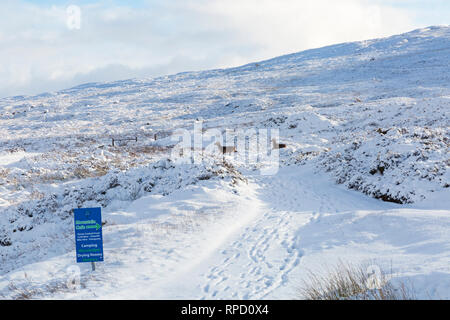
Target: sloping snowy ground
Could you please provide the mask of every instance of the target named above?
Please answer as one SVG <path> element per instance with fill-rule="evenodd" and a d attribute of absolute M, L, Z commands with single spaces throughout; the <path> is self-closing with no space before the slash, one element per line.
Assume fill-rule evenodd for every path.
<path fill-rule="evenodd" d="M 392 268 L 397 279 L 410 279 L 419 298 L 450 298 L 450 228 L 449 177 L 450 27 L 432 27 L 384 39 L 344 44 L 307 51 L 233 69 L 185 73 L 160 78 L 88 84 L 56 93 L 0 99 L 0 294 L 12 299 L 24 294 L 33 297 L 62 298 L 299 298 L 297 288 L 310 270 L 342 260 L 353 262 L 375 260 Z M 280 151 L 280 170 L 276 175 L 260 176 L 257 166 L 241 160 L 239 152 L 225 159 L 209 157 L 200 164 L 180 164 L 169 159 L 175 143 L 170 136 L 179 129 L 194 130 L 194 123 L 221 130 L 274 128 L 280 130 L 280 140 L 289 146 Z M 105 262 L 92 274 L 88 265 L 81 265 L 81 289 L 74 292 L 65 287 L 69 268 L 74 265 L 73 225 L 70 209 L 85 206 L 103 206 L 104 218 Z"/>

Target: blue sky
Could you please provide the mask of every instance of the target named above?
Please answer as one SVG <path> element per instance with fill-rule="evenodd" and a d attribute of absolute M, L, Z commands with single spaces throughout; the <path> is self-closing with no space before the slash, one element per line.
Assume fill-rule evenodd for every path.
<path fill-rule="evenodd" d="M 448 25 L 450 22 L 450 0 L 430 0 L 426 1 L 420 0 L 407 0 L 399 1 L 387 0 L 378 2 L 394 7 L 402 9 L 407 10 L 414 16 L 415 23 L 422 26 L 439 25 Z"/>
<path fill-rule="evenodd" d="M 0 59 L 4 62 L 0 66 L 0 97 L 58 90 L 85 82 L 118 80 L 128 78 L 154 76 L 185 71 L 235 66 L 284 54 L 346 41 L 354 41 L 396 34 L 431 25 L 448 25 L 450 20 L 450 1 L 436 0 L 274 0 L 148 0 L 129 1 L 109 0 L 96 1 L 84 0 L 5 0 L 0 2 Z M 70 28 L 68 24 L 69 14 L 66 8 L 70 5 L 79 6 L 81 15 L 80 28 Z"/>

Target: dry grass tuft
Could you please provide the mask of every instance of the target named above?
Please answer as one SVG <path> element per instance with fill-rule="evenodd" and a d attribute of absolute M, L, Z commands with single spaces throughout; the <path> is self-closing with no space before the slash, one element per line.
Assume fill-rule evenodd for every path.
<path fill-rule="evenodd" d="M 37 283 L 35 283 L 25 272 L 24 277 L 25 282 L 19 285 L 12 281 L 8 284 L 9 295 L 0 294 L 0 298 L 4 299 L 17 300 L 24 300 L 41 299 L 47 296 L 58 293 L 65 292 L 73 292 L 73 289 L 69 288 L 67 283 L 64 279 L 60 279 L 47 284 L 40 285 Z M 82 284 L 80 288 L 86 288 Z"/>
<path fill-rule="evenodd" d="M 304 283 L 300 290 L 301 299 L 312 300 L 414 300 L 415 298 L 411 287 L 402 282 L 397 285 L 393 284 L 389 275 L 374 264 L 363 264 L 357 265 L 340 262 L 338 265 L 330 270 L 325 274 L 309 271 L 308 279 Z"/>

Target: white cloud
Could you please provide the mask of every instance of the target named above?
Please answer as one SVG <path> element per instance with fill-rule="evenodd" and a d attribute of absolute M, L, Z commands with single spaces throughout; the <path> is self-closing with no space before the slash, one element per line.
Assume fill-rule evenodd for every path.
<path fill-rule="evenodd" d="M 174 0 L 152 2 L 146 7 L 130 7 L 99 3 L 82 6 L 81 30 L 69 30 L 67 26 L 66 7 L 58 6 L 43 7 L 16 1 L 0 2 L 0 96 L 36 93 L 64 88 L 84 82 L 114 80 L 124 78 L 150 76 L 189 70 L 231 66 L 334 43 L 378 37 L 406 31 L 414 27 L 408 11 L 393 8 L 383 3 L 373 4 L 360 0 Z"/>
<path fill-rule="evenodd" d="M 205 14 L 215 16 L 218 21 L 225 22 L 225 27 L 233 31 L 242 41 L 246 40 L 257 44 L 264 49 L 267 55 L 280 54 L 339 42 L 359 40 L 389 35 L 395 33 L 409 30 L 413 25 L 405 11 L 379 5 L 372 5 L 368 2 L 357 0 L 342 0 L 338 1 L 320 0 L 227 0 L 208 0 L 197 6 L 199 10 L 203 10 Z"/>

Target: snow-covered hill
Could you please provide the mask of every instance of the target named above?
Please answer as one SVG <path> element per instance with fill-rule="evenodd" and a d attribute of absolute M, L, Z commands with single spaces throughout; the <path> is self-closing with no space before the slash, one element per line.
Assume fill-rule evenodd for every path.
<path fill-rule="evenodd" d="M 157 78 L 87 84 L 59 92 L 0 99 L 0 293 L 11 299 L 26 291 L 32 297 L 118 298 L 299 298 L 296 289 L 309 270 L 338 259 L 351 261 L 376 260 L 381 264 L 390 263 L 397 278 L 411 279 L 419 297 L 450 298 L 450 200 L 449 147 L 450 73 L 450 27 L 429 27 L 389 38 L 342 44 L 298 53 L 230 69 L 192 72 Z M 258 165 L 241 161 L 239 154 L 207 157 L 201 163 L 181 164 L 173 159 L 173 134 L 182 129 L 192 132 L 199 123 L 206 129 L 230 130 L 277 129 L 287 148 L 280 150 L 280 171 L 274 175 L 261 175 Z M 67 269 L 75 263 L 72 208 L 102 206 L 104 214 L 105 261 L 94 274 L 89 272 L 89 266 L 82 265 L 82 288 L 76 292 L 66 289 Z"/>

